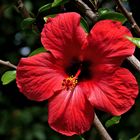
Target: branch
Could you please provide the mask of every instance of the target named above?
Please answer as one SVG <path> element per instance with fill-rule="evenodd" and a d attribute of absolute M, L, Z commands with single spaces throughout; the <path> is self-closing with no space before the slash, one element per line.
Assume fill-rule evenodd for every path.
<path fill-rule="evenodd" d="M 112 140 L 112 139 L 102 124 L 98 118 L 96 114 L 95 115 L 94 122 L 93 123 L 98 131 L 99 131 L 99 133 L 102 137 L 103 140 Z"/>
<path fill-rule="evenodd" d="M 76 2 L 77 6 L 81 8 L 83 13 L 91 20 L 94 22 L 92 23 L 96 23 L 97 21 L 97 14 L 94 13 L 82 0 L 76 0 Z"/>
<path fill-rule="evenodd" d="M 79 8 L 80 7 L 83 11 L 83 12 L 89 19 L 93 21 L 94 25 L 97 21 L 98 17 L 97 12 L 96 14 L 90 9 L 92 8 L 89 8 L 87 4 L 86 4 L 81 0 L 75 0 Z"/>
<path fill-rule="evenodd" d="M 23 0 L 18 0 L 16 4 L 16 7 L 23 17 L 26 18 L 31 17 L 28 11 L 24 5 L 22 1 Z"/>
<path fill-rule="evenodd" d="M 140 61 L 133 55 L 129 57 L 127 57 L 127 59 L 132 65 L 132 66 L 140 72 Z"/>
<path fill-rule="evenodd" d="M 124 15 L 128 20 L 132 26 L 132 28 L 134 28 L 138 36 L 140 36 L 140 29 L 133 17 L 131 12 L 128 11 L 123 5 L 121 1 L 122 0 L 114 0 L 116 3 L 119 9 L 121 10 L 122 14 L 124 14 Z"/>
<path fill-rule="evenodd" d="M 24 5 L 25 4 L 21 1 L 23 0 L 18 0 L 16 4 L 15 5 L 18 10 L 21 14 L 23 18 L 30 18 L 31 17 L 29 12 Z M 35 25 L 30 26 L 32 27 L 32 29 L 38 33 L 39 33 L 38 27 Z"/>
<path fill-rule="evenodd" d="M 0 64 L 3 65 L 16 69 L 17 67 L 8 61 L 6 61 L 0 60 Z"/>

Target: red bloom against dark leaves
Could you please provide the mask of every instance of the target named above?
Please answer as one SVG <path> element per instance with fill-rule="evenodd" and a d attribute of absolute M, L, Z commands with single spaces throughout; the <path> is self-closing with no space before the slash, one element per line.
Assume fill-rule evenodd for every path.
<path fill-rule="evenodd" d="M 21 92 L 30 99 L 33 100 L 40 101 L 48 99 L 48 122 L 53 129 L 63 134 L 67 135 L 80 134 L 90 129 L 94 116 L 94 108 L 96 108 L 105 111 L 114 115 L 121 115 L 131 108 L 138 93 L 138 88 L 137 83 L 133 75 L 126 69 L 120 67 L 123 60 L 128 56 L 132 55 L 135 48 L 133 44 L 127 40 L 124 35 L 131 36 L 130 31 L 119 22 L 110 20 L 99 21 L 91 30 L 88 36 L 80 26 L 80 15 L 75 13 L 66 13 L 64 14 L 60 14 L 54 18 L 50 18 L 45 25 L 41 34 L 41 41 L 45 48 L 51 52 L 41 53 L 31 57 L 21 59 L 17 69 L 17 84 Z"/>

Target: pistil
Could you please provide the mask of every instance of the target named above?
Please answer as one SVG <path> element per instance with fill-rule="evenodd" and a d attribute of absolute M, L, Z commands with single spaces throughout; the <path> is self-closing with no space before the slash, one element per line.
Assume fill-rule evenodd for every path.
<path fill-rule="evenodd" d="M 80 75 L 81 71 L 81 69 L 79 69 L 75 75 L 74 77 L 73 75 L 69 77 L 64 79 L 62 82 L 62 88 L 68 90 L 66 91 L 70 90 L 73 90 L 77 84 L 78 82 L 78 76 Z"/>

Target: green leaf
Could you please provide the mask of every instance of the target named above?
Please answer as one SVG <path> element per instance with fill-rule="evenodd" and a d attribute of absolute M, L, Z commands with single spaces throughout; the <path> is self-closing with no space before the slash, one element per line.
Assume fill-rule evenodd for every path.
<path fill-rule="evenodd" d="M 42 52 L 46 52 L 46 51 L 43 47 L 39 47 L 41 48 L 38 48 L 32 52 L 31 53 L 29 56 L 33 56 L 34 55 Z"/>
<path fill-rule="evenodd" d="M 111 11 L 110 9 L 106 8 L 99 8 L 98 10 L 98 14 L 101 15 Z"/>
<path fill-rule="evenodd" d="M 86 32 L 88 33 L 89 31 L 89 27 L 85 19 L 83 18 L 81 18 L 80 23 L 80 24 L 85 31 Z"/>
<path fill-rule="evenodd" d="M 121 118 L 121 116 L 115 116 L 113 117 L 107 121 L 106 121 L 105 125 L 106 127 L 110 127 L 111 126 L 119 123 Z"/>
<path fill-rule="evenodd" d="M 53 4 L 52 2 L 52 7 L 56 7 L 62 5 L 63 5 L 68 2 L 70 1 L 68 0 L 54 0 Z"/>
<path fill-rule="evenodd" d="M 46 11 L 52 8 L 52 3 L 49 3 L 39 8 L 38 13 L 41 13 Z"/>
<path fill-rule="evenodd" d="M 34 18 L 28 18 L 24 19 L 21 23 L 21 28 L 24 29 L 28 28 L 30 26 L 34 23 L 35 23 L 36 19 Z"/>
<path fill-rule="evenodd" d="M 129 140 L 139 140 L 140 136 L 140 133 L 138 134 L 134 137 Z"/>
<path fill-rule="evenodd" d="M 1 80 L 3 85 L 7 85 L 8 84 L 14 80 L 15 80 L 16 76 L 16 71 L 14 70 L 12 71 L 7 71 L 2 75 Z"/>
<path fill-rule="evenodd" d="M 110 11 L 108 10 L 107 12 L 107 9 L 102 11 L 100 9 L 99 16 L 98 20 L 99 18 L 99 20 L 108 19 L 116 20 L 121 22 L 122 24 L 126 22 L 127 21 L 126 17 L 122 14 L 117 12 Z"/>
<path fill-rule="evenodd" d="M 53 4 L 52 2 L 52 7 L 60 6 L 59 5 L 63 2 L 61 1 L 66 1 L 64 0 L 54 0 Z"/>
<path fill-rule="evenodd" d="M 68 2 L 70 1 L 68 0 L 54 0 L 54 2 L 53 3 L 49 3 L 39 8 L 38 12 L 39 14 L 46 11 L 50 9 L 58 6 L 63 5 Z"/>
<path fill-rule="evenodd" d="M 140 47 L 140 38 L 131 37 L 127 36 L 125 36 L 128 40 L 135 44 L 139 49 Z"/>

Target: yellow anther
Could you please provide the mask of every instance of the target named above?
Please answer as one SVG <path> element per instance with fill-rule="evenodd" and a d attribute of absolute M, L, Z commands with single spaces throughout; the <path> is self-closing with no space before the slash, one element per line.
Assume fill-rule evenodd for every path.
<path fill-rule="evenodd" d="M 78 82 L 77 78 L 76 80 L 75 77 L 71 76 L 67 78 L 62 81 L 62 87 L 68 91 L 69 90 L 73 90 Z"/>
<path fill-rule="evenodd" d="M 73 90 L 77 84 L 78 83 L 78 79 L 77 81 L 79 75 L 81 71 L 81 69 L 79 69 L 75 75 L 74 77 L 73 75 L 67 78 L 62 81 L 62 88 L 68 90 L 66 91 L 70 90 Z"/>

